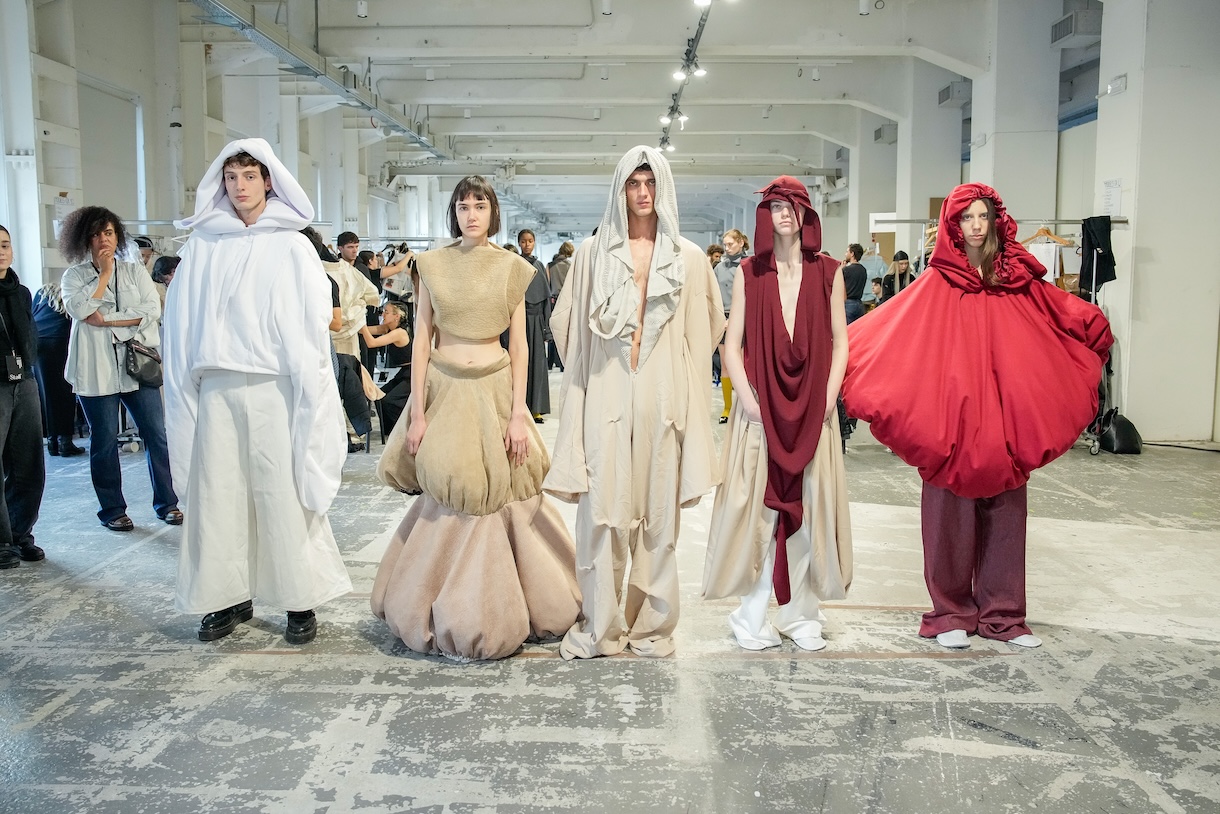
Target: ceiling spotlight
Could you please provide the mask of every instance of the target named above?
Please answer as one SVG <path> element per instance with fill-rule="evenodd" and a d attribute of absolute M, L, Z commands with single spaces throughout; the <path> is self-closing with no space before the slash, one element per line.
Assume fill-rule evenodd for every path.
<path fill-rule="evenodd" d="M 602 0 L 601 5 L 601 14 L 604 16 L 611 16 L 613 12 L 612 11 L 612 0 Z"/>
<path fill-rule="evenodd" d="M 596 120 L 600 120 L 602 113 L 601 108 L 594 108 L 593 111 L 593 118 L 596 122 Z"/>
<path fill-rule="evenodd" d="M 472 115 L 470 108 L 464 108 L 463 113 L 463 117 L 466 119 L 470 119 Z"/>
<path fill-rule="evenodd" d="M 810 69 L 810 78 L 814 81 L 820 81 L 820 69 L 816 67 Z"/>
<path fill-rule="evenodd" d="M 610 74 L 609 66 L 603 65 L 601 68 L 601 80 L 609 80 Z"/>
<path fill-rule="evenodd" d="M 667 113 L 664 113 L 659 116 L 659 121 L 661 125 L 666 126 L 670 125 L 673 120 L 671 116 Z"/>
<path fill-rule="evenodd" d="M 664 145 L 664 149 L 668 152 L 674 152 L 677 148 L 671 143 L 673 142 L 666 141 Z"/>
<path fill-rule="evenodd" d="M 769 105 L 763 110 L 762 117 L 764 119 L 769 119 L 770 114 L 773 108 L 773 105 Z"/>
<path fill-rule="evenodd" d="M 358 18 L 368 18 L 368 4 L 367 0 L 357 0 L 356 5 L 356 14 Z"/>
<path fill-rule="evenodd" d="M 676 70 L 673 74 L 673 78 L 678 81 L 684 81 L 687 79 L 688 75 L 685 65 Z"/>
<path fill-rule="evenodd" d="M 426 81 L 435 81 L 435 76 L 434 69 L 428 67 L 425 71 L 425 77 Z"/>
<path fill-rule="evenodd" d="M 694 65 L 693 76 L 701 78 L 707 75 L 707 70 L 703 68 L 696 62 Z"/>
<path fill-rule="evenodd" d="M 711 4 L 711 0 L 694 0 L 694 5 L 698 7 L 709 7 Z"/>
<path fill-rule="evenodd" d="M 870 8 L 872 0 L 859 0 L 859 5 L 858 12 L 860 16 L 868 16 L 870 12 Z"/>
<path fill-rule="evenodd" d="M 684 125 L 688 121 L 689 117 L 685 114 L 680 111 L 679 110 L 677 118 L 680 124 Z"/>

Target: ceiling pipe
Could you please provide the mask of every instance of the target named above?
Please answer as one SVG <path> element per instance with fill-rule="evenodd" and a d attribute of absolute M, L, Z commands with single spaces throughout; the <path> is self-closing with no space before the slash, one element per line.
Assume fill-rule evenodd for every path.
<path fill-rule="evenodd" d="M 405 115 L 382 103 L 379 96 L 366 88 L 357 85 L 355 74 L 332 67 L 326 58 L 305 44 L 292 39 L 284 27 L 274 22 L 274 18 L 262 19 L 253 5 L 225 0 L 191 0 L 195 5 L 208 14 L 210 22 L 233 29 L 287 66 L 294 73 L 311 79 L 351 104 L 365 109 L 378 122 L 404 136 L 411 144 L 428 152 L 436 158 L 444 160 L 450 157 L 413 129 L 413 125 Z"/>

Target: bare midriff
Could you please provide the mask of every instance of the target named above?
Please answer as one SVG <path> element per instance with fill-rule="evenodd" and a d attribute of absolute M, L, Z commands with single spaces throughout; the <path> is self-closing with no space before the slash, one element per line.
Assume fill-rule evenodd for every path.
<path fill-rule="evenodd" d="M 454 363 L 474 366 L 488 364 L 495 361 L 505 352 L 500 343 L 499 336 L 480 340 L 472 340 L 453 337 L 441 331 L 437 331 L 437 350 Z"/>

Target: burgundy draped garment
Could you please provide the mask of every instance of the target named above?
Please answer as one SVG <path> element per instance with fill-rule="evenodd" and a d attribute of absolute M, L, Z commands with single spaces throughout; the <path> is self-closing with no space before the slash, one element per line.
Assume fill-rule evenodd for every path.
<path fill-rule="evenodd" d="M 804 471 L 816 453 L 826 408 L 826 390 L 832 357 L 831 292 L 838 262 L 817 253 L 821 245 L 821 225 L 804 186 L 795 179 L 784 175 L 762 190 L 763 198 L 756 211 L 755 254 L 741 263 L 745 290 L 745 320 L 743 340 L 743 360 L 746 374 L 758 397 L 768 453 L 767 483 L 764 504 L 778 512 L 775 531 L 776 553 L 772 580 L 778 604 L 787 604 L 791 598 L 786 541 L 803 523 L 802 493 Z M 803 216 L 801 237 L 802 277 L 794 319 L 794 334 L 790 339 L 783 320 L 776 263 L 773 252 L 773 229 L 770 206 L 773 200 L 784 200 Z"/>

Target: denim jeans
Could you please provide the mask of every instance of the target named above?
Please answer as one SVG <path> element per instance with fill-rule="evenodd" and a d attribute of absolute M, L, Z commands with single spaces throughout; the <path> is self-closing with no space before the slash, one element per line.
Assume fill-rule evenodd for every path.
<path fill-rule="evenodd" d="M 163 518 L 170 511 L 177 508 L 178 500 L 172 485 L 160 388 L 142 387 L 135 391 L 105 396 L 79 397 L 90 428 L 90 460 L 92 480 L 100 505 L 98 517 L 104 523 L 126 514 L 127 505 L 122 492 L 122 482 L 117 439 L 119 424 L 119 404 L 125 405 L 135 421 L 145 448 L 153 492 L 153 505 L 158 517 Z"/>
<path fill-rule="evenodd" d="M 0 383 L 0 442 L 2 446 L 3 492 L 0 496 L 0 549 L 11 545 L 25 547 L 34 544 L 32 529 L 38 517 L 45 485 L 45 462 L 41 440 L 41 412 L 36 382 L 30 377 L 16 383 Z"/>

